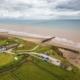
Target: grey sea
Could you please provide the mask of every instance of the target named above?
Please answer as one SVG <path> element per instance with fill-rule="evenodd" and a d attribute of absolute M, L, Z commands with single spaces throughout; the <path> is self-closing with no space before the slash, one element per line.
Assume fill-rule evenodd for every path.
<path fill-rule="evenodd" d="M 40 27 L 44 27 L 55 28 L 59 28 L 70 29 L 74 29 L 72 30 L 76 29 L 74 30 L 80 30 L 80 20 L 19 20 L 5 19 L 0 19 L 0 24 L 14 24 L 27 25 L 33 26 L 37 27 L 35 26 Z"/>

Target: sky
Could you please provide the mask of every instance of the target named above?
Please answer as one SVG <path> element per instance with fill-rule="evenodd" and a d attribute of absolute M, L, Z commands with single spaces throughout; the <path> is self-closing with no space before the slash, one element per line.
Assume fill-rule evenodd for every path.
<path fill-rule="evenodd" d="M 0 19 L 15 19 L 30 20 L 34 20 L 34 19 L 39 20 L 46 19 L 44 20 L 50 19 L 48 20 L 53 19 L 80 19 L 80 0 L 0 0 Z"/>

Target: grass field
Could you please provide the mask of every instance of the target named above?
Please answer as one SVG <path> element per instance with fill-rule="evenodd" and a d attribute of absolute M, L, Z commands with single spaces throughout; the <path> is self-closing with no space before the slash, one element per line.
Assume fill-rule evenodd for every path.
<path fill-rule="evenodd" d="M 43 79 L 48 80 L 79 80 L 80 78 L 80 71 L 76 69 L 77 70 L 70 71 L 70 72 L 63 69 L 50 64 L 46 62 L 43 62 L 40 60 L 33 58 L 34 59 L 30 60 L 27 61 L 17 69 L 15 71 L 11 71 L 3 74 L 0 74 L 0 80 L 45 80 Z"/>
<path fill-rule="evenodd" d="M 45 61 L 40 60 L 33 57 L 28 56 L 24 55 L 20 55 L 14 54 L 16 55 L 8 54 L 2 54 L 1 52 L 0 57 L 0 67 L 7 65 L 8 65 L 7 69 L 8 68 L 7 72 L 4 68 L 4 72 L 0 72 L 0 80 L 80 80 L 80 70 L 74 67 L 75 68 L 71 71 L 67 71 L 67 70 L 60 67 L 58 67 L 49 63 L 48 63 Z M 34 43 L 29 41 L 24 41 L 20 39 L 16 39 L 16 41 L 14 37 L 14 40 L 9 40 L 0 42 L 2 46 L 2 44 L 7 44 L 6 42 L 8 42 L 8 44 L 14 43 L 14 42 L 18 42 L 19 44 L 23 44 L 23 46 L 22 47 L 18 47 L 14 49 L 13 48 L 13 52 L 17 51 L 18 50 L 29 50 L 35 47 L 37 44 Z M 34 51 L 34 52 L 41 53 L 48 53 L 48 55 L 53 56 L 64 61 L 66 61 L 62 58 L 60 58 L 62 57 L 58 55 L 59 51 L 58 51 L 57 47 L 45 46 L 40 45 L 40 47 L 35 50 Z M 14 57 L 18 57 L 18 60 L 14 60 Z"/>
<path fill-rule="evenodd" d="M 11 54 L 4 53 L 0 53 L 0 67 L 4 66 L 10 63 L 14 60 L 14 56 Z"/>

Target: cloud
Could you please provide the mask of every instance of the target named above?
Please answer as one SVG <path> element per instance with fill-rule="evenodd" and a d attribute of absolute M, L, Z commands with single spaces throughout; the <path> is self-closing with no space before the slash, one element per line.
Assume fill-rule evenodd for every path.
<path fill-rule="evenodd" d="M 80 1 L 78 0 L 0 0 L 0 18 L 10 18 L 14 19 L 12 18 L 17 19 L 68 19 L 66 18 L 71 19 L 80 19 L 80 9 L 79 4 L 80 6 Z"/>
<path fill-rule="evenodd" d="M 78 0 L 68 0 L 66 3 L 60 4 L 56 7 L 62 9 L 63 9 L 76 10 L 80 10 L 80 6 L 79 8 L 80 4 L 80 1 Z"/>

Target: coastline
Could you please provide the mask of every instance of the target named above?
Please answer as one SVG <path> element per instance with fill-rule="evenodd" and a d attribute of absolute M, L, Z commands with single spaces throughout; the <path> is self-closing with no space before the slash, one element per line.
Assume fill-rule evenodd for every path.
<path fill-rule="evenodd" d="M 48 37 L 53 36 L 63 38 L 74 41 L 75 42 L 80 42 L 79 31 L 75 30 L 68 30 L 70 29 L 66 30 L 68 29 L 59 28 L 59 29 L 55 27 L 55 28 L 41 27 L 35 26 L 21 25 L 16 24 L 18 25 L 6 24 L 0 24 L 0 29 L 14 31 L 19 32 L 23 32 L 28 34 L 30 37 L 31 35 L 34 36 L 34 35 L 38 37 L 38 36 L 42 36 L 45 37 L 43 36 Z"/>
<path fill-rule="evenodd" d="M 64 50 L 65 49 L 59 49 L 63 54 L 66 59 L 71 63 L 76 66 L 80 68 L 80 63 L 79 59 L 80 57 L 77 56 L 80 56 L 79 54 L 74 54 L 76 53 L 73 51 L 79 52 L 80 52 L 80 42 L 77 42 L 73 40 L 70 40 L 66 38 L 55 36 L 54 35 L 55 38 L 45 43 L 45 44 L 50 45 L 56 46 L 60 48 L 64 48 L 72 50 L 73 52 Z M 26 31 L 25 27 L 21 28 L 23 27 L 20 28 L 16 26 L 14 28 L 13 26 L 11 27 L 12 26 L 6 27 L 5 26 L 3 27 L 0 26 L 0 32 L 8 32 L 8 34 L 15 36 L 24 40 L 26 40 L 34 42 L 39 44 L 42 40 L 53 37 L 54 36 L 48 35 L 45 36 L 42 32 L 41 36 L 40 34 L 33 34 L 33 31 L 34 31 L 33 28 L 31 28 L 31 27 L 29 28 L 30 27 L 26 27 L 28 28 L 26 29 L 30 28 L 29 29 L 29 30 L 27 30 Z M 32 33 L 28 32 L 29 31 L 31 29 L 32 31 Z M 75 55 L 75 57 L 77 58 L 73 59 Z M 36 30 L 35 27 L 34 29 Z M 45 29 L 44 32 L 46 31 Z"/>
<path fill-rule="evenodd" d="M 17 25 L 11 25 L 13 26 L 9 25 L 4 25 L 6 26 L 2 25 L 2 27 L 0 24 L 0 32 L 8 32 L 10 34 L 18 36 L 26 40 L 34 41 L 35 42 L 39 42 L 44 39 L 49 38 L 54 36 L 54 37 L 56 38 L 52 40 L 47 43 L 47 44 L 52 45 L 52 44 L 56 46 L 68 48 L 75 50 L 76 50 L 80 51 L 80 42 L 76 41 L 72 40 L 74 39 L 71 40 L 66 37 L 67 38 L 61 37 L 59 37 L 55 35 L 53 35 L 53 33 L 50 34 L 52 35 L 47 34 L 51 31 L 51 32 L 54 30 L 46 29 L 46 31 L 43 27 L 43 29 L 38 27 L 36 28 L 29 26 L 25 27 L 27 26 L 18 26 L 17 28 Z M 61 34 L 58 32 L 57 33 L 61 35 L 62 33 L 63 33 L 64 36 L 64 33 L 63 31 Z M 39 34 L 40 32 L 42 34 Z M 68 36 L 66 33 L 65 34 L 66 35 Z M 39 33 L 37 33 L 38 31 Z M 70 38 L 70 35 L 69 36 Z M 72 36 L 71 37 L 72 39 Z"/>

